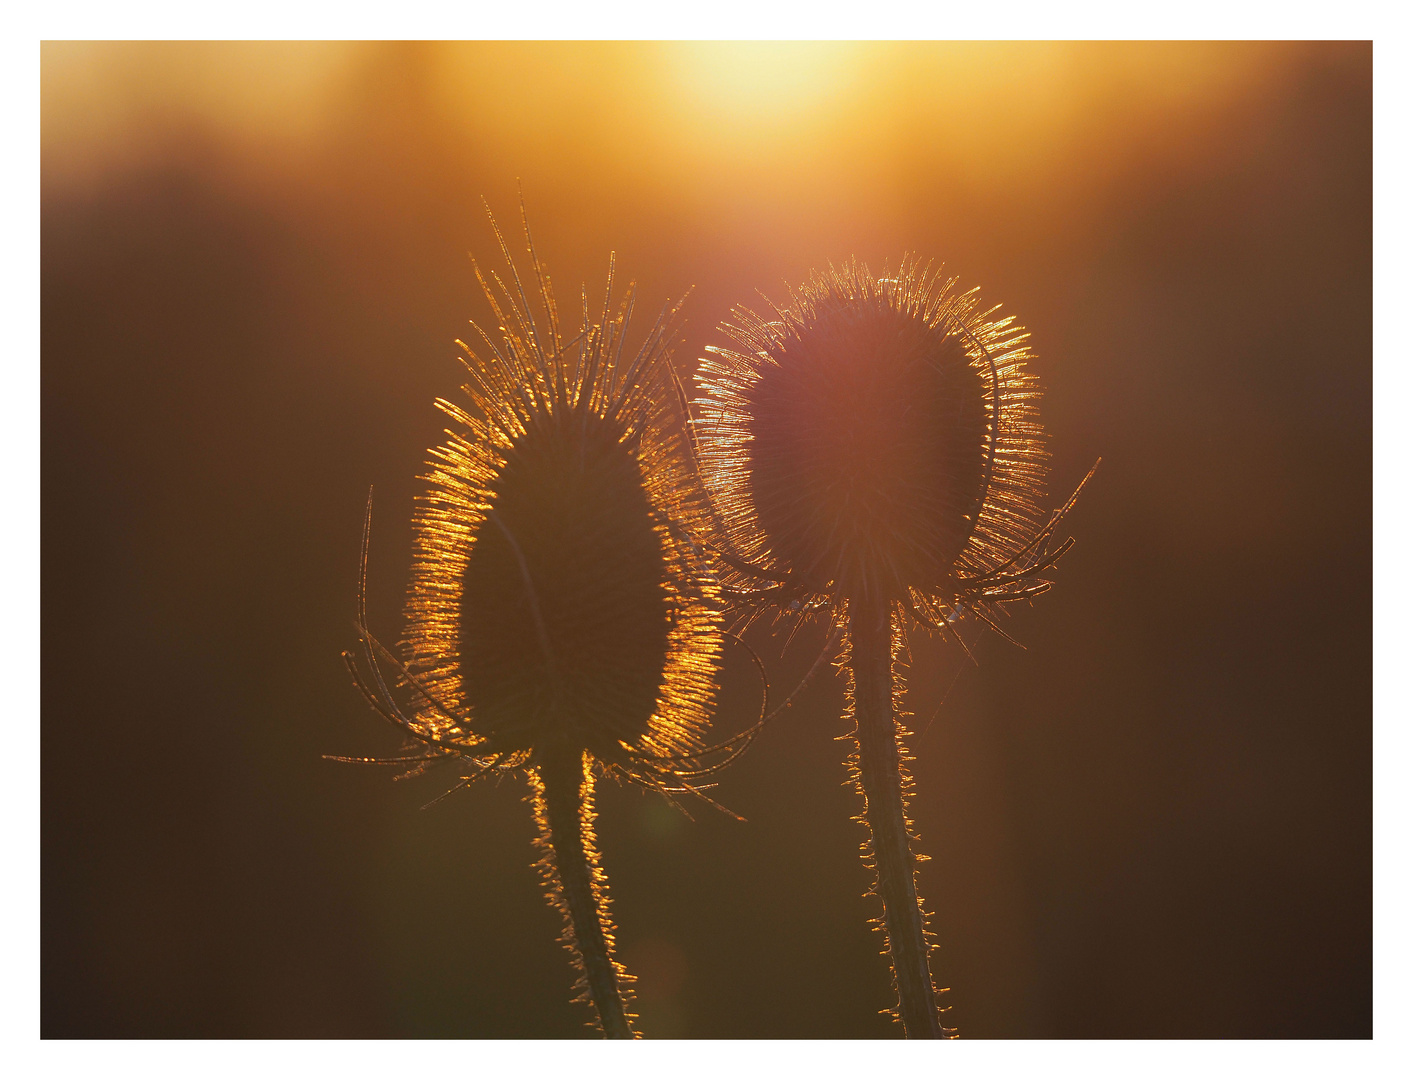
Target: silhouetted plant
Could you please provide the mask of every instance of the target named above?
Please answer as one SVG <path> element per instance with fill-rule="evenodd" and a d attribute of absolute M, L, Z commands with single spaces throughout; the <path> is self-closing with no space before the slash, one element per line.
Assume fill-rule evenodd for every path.
<path fill-rule="evenodd" d="M 591 1001 L 606 1037 L 633 1038 L 625 972 L 616 959 L 605 877 L 595 848 L 593 794 L 596 776 L 630 780 L 663 793 L 703 795 L 701 781 L 741 750 L 755 729 L 710 748 L 702 740 L 713 703 L 723 639 L 718 586 L 704 572 L 693 532 L 710 533 L 709 507 L 688 453 L 680 393 L 667 356 L 677 306 L 665 307 L 637 350 L 625 351 L 634 288 L 613 308 L 613 259 L 598 321 L 591 321 L 588 295 L 581 293 L 581 329 L 567 342 L 549 282 L 525 228 L 540 312 L 536 313 L 498 229 L 510 280 L 477 274 L 498 323 L 495 337 L 476 328 L 486 352 L 467 352 L 469 411 L 442 399 L 436 404 L 459 425 L 433 454 L 428 490 L 419 503 L 404 658 L 397 657 L 369 632 L 360 579 L 358 627 L 363 646 L 361 663 L 345 653 L 356 682 L 374 708 L 408 735 L 408 750 L 391 759 L 340 759 L 393 762 L 417 771 L 443 760 L 461 765 L 460 787 L 493 773 L 523 772 L 529 780 L 548 896 L 567 918 L 564 939 L 580 966 L 579 999 Z M 406 706 L 397 701 L 382 666 L 394 668 Z"/>
<path fill-rule="evenodd" d="M 906 811 L 911 784 L 900 707 L 902 684 L 894 665 L 910 626 L 947 633 L 966 648 L 952 624 L 965 614 L 998 631 L 999 606 L 1035 597 L 1051 586 L 1043 577 L 1073 540 L 1052 547 L 1054 530 L 1075 499 L 1048 516 L 1037 507 L 1047 458 L 1035 409 L 1039 391 L 1025 367 L 1027 335 L 1011 318 L 980 310 L 977 297 L 910 261 L 895 276 L 876 279 L 857 263 L 813 277 L 768 319 L 737 307 L 734 326 L 721 327 L 738 344 L 702 361 L 697 427 L 701 468 L 730 545 L 720 552 L 724 596 L 751 618 L 761 613 L 824 613 L 847 639 L 848 713 L 858 745 L 849 769 L 865 800 L 865 859 L 874 870 L 899 1001 L 895 1012 L 910 1037 L 944 1037 L 929 961 L 930 937 L 916 884 L 912 826 Z"/>

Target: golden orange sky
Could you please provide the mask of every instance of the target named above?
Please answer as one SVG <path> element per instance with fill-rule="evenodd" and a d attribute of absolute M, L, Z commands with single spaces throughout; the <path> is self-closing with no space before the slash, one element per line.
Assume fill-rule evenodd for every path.
<path fill-rule="evenodd" d="M 1173 124 L 1199 122 L 1211 104 L 1260 89 L 1290 55 L 1289 47 L 1212 43 L 435 43 L 419 49 L 421 90 L 442 106 L 442 115 L 485 150 L 633 185 L 711 188 L 705 177 L 765 183 L 800 196 L 857 185 L 887 186 L 895 170 L 943 166 L 970 184 L 1021 187 L 1038 182 L 1059 158 L 1085 173 L 1103 172 L 1132 154 L 1154 152 L 1149 132 L 1161 125 L 1165 150 L 1173 152 Z M 200 128 L 231 144 L 253 166 L 276 167 L 316 148 L 335 123 L 340 97 L 378 46 L 361 43 L 58 43 L 42 47 L 43 163 L 48 182 L 75 181 L 139 159 L 175 130 Z"/>

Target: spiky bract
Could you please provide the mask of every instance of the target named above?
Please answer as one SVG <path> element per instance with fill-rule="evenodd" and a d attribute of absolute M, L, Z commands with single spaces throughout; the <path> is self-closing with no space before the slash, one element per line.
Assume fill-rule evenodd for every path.
<path fill-rule="evenodd" d="M 676 308 L 665 310 L 635 353 L 623 350 L 633 293 L 611 311 L 612 265 L 600 321 L 591 323 L 586 299 L 579 334 L 566 344 L 549 284 L 536 264 L 543 316 L 538 325 L 519 280 L 482 282 L 499 324 L 498 341 L 476 328 L 488 350 L 478 357 L 467 346 L 471 410 L 439 399 L 438 406 L 461 425 L 433 455 L 430 488 L 418 507 L 408 634 L 410 666 L 425 694 L 415 722 L 444 743 L 464 744 L 478 756 L 526 757 L 545 747 L 584 749 L 603 765 L 655 786 L 673 769 L 665 763 L 699 749 L 713 701 L 721 641 L 717 587 L 697 572 L 691 530 L 706 527 L 705 499 L 692 469 L 666 347 Z"/>
<path fill-rule="evenodd" d="M 1046 519 L 1036 505 L 1045 472 L 1044 436 L 1033 414 L 1038 391 L 1025 366 L 1027 333 L 993 309 L 982 311 L 975 291 L 965 292 L 911 261 L 882 279 L 853 262 L 813 277 L 767 319 L 737 307 L 734 326 L 723 327 L 739 348 L 711 349 L 699 375 L 700 455 L 706 480 L 738 558 L 796 591 L 841 606 L 847 599 L 876 596 L 922 609 L 932 623 L 958 605 L 1008 599 L 1015 589 L 988 579 L 1024 559 Z"/>

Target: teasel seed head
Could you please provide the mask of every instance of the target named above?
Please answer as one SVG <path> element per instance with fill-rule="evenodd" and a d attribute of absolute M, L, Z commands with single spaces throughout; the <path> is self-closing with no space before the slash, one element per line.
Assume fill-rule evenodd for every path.
<path fill-rule="evenodd" d="M 712 350 L 699 375 L 696 454 L 729 543 L 717 552 L 725 594 L 746 622 L 764 613 L 800 617 L 825 608 L 847 645 L 838 665 L 849 675 L 846 719 L 854 724 L 850 774 L 864 800 L 865 860 L 873 871 L 899 1000 L 895 1014 L 911 1038 L 946 1038 L 929 959 L 933 941 L 917 886 L 915 836 L 907 808 L 911 788 L 898 659 L 906 647 L 906 615 L 923 627 L 953 632 L 951 622 L 967 609 L 997 630 L 994 606 L 1037 595 L 1050 587 L 1041 576 L 1071 544 L 1050 548 L 1054 529 L 1075 500 L 1047 518 L 1037 506 L 1047 460 L 1023 329 L 915 261 L 905 260 L 896 274 L 877 278 L 856 262 L 813 276 L 767 319 L 738 307 L 734 326 L 723 327 L 738 347 Z"/>
<path fill-rule="evenodd" d="M 596 846 L 593 795 L 596 776 L 606 773 L 672 794 L 703 795 L 701 782 L 744 749 L 761 723 L 712 748 L 704 744 L 723 643 L 720 589 L 704 558 L 714 523 L 690 453 L 683 392 L 670 366 L 669 346 L 679 305 L 667 305 L 636 350 L 625 349 L 634 289 L 614 308 L 612 258 L 600 316 L 591 321 L 588 294 L 581 293 L 581 330 L 567 341 L 548 278 L 536 257 L 527 222 L 524 229 L 540 308 L 535 311 L 504 239 L 496 228 L 509 279 L 477 274 L 497 321 L 495 336 L 476 328 L 485 349 L 479 356 L 466 347 L 468 407 L 437 401 L 458 426 L 432 454 L 429 488 L 416 510 L 414 561 L 402 658 L 376 640 L 368 628 L 365 599 L 371 497 L 365 526 L 358 617 L 363 660 L 344 654 L 355 682 L 371 705 L 409 737 L 408 750 L 392 759 L 350 759 L 425 769 L 437 761 L 455 761 L 463 772 L 458 788 L 489 774 L 523 770 L 529 782 L 548 899 L 565 915 L 564 942 L 575 955 L 581 998 L 593 1003 L 599 1028 L 610 1038 L 634 1038 L 627 975 L 616 959 L 607 885 Z M 396 669 L 407 703 L 392 690 L 381 666 Z"/>
<path fill-rule="evenodd" d="M 538 325 L 518 281 L 481 280 L 499 323 L 499 341 L 484 333 L 480 357 L 466 347 L 470 409 L 439 399 L 438 406 L 460 426 L 436 452 L 417 514 L 413 579 L 407 611 L 409 666 L 427 692 L 415 722 L 441 740 L 476 744 L 478 756 L 494 753 L 530 760 L 544 747 L 576 747 L 621 775 L 653 783 L 672 774 L 667 760 L 700 750 L 713 703 L 721 645 L 720 602 L 714 582 L 703 574 L 693 534 L 711 528 L 704 495 L 692 466 L 667 347 L 677 307 L 666 308 L 636 352 L 624 351 L 633 290 L 615 312 L 611 307 L 612 267 L 599 321 L 590 321 L 587 297 L 582 304 L 583 328 L 566 343 L 549 283 L 537 266 L 543 312 Z"/>
<path fill-rule="evenodd" d="M 996 308 L 983 309 L 976 294 L 907 259 L 896 273 L 877 278 L 856 262 L 815 275 L 766 318 L 740 307 L 724 330 L 736 347 L 711 348 L 698 375 L 698 452 L 705 481 L 729 539 L 727 595 L 747 605 L 844 610 L 849 600 L 876 596 L 934 626 L 966 607 L 988 619 L 987 606 L 1036 595 L 1050 584 L 1036 577 L 1056 556 L 1046 549 L 1056 518 L 1038 509 L 1047 465 L 1044 433 L 1035 415 L 1039 389 L 1028 368 L 1027 333 Z"/>

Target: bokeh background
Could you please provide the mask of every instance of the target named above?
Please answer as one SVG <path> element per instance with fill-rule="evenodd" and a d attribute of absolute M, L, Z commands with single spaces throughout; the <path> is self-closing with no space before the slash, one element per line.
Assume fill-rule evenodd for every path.
<path fill-rule="evenodd" d="M 467 255 L 495 261 L 482 198 L 513 228 L 519 177 L 543 257 L 564 293 L 601 284 L 610 249 L 652 304 L 692 289 L 677 364 L 688 375 L 730 310 L 854 254 L 879 270 L 909 251 L 938 259 L 1033 330 L 1053 452 L 1053 505 L 1103 456 L 1068 528 L 1078 538 L 1053 591 L 1010 623 L 1026 650 L 971 632 L 978 667 L 942 643 L 917 642 L 911 674 L 922 876 L 955 1025 L 965 1037 L 1369 1037 L 1371 1030 L 1371 47 L 1367 44 L 49 44 L 42 46 L 42 1034 L 47 1037 L 589 1037 L 557 926 L 530 869 L 532 826 L 519 784 L 482 785 L 421 811 L 441 787 L 320 759 L 398 745 L 350 687 L 338 654 L 351 644 L 358 537 L 367 487 L 376 488 L 371 600 L 375 630 L 397 636 L 418 471 L 444 425 L 431 401 L 460 385 L 453 341 L 486 312 Z M 842 762 L 839 680 L 821 678 L 722 782 L 718 795 L 746 824 L 704 810 L 691 821 L 637 790 L 602 788 L 600 834 L 645 1033 L 660 1037 L 894 1038 L 888 982 Z M 745 721 L 756 689 L 739 656 L 725 672 L 722 724 Z M 782 689 L 809 666 L 824 637 L 815 630 L 770 665 Z"/>

